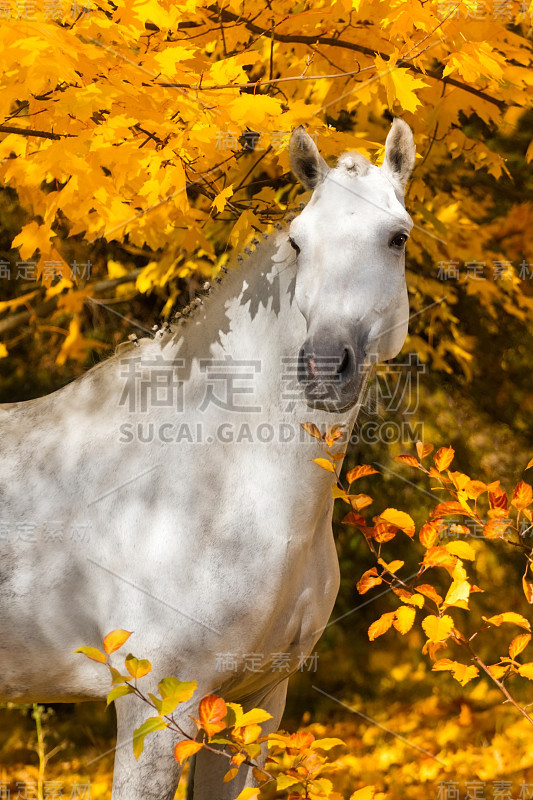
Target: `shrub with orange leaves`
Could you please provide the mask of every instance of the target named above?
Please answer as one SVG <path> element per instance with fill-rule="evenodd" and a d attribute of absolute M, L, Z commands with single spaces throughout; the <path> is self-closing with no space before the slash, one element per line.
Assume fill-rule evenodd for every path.
<path fill-rule="evenodd" d="M 337 465 L 345 454 L 333 456 L 329 449 L 330 433 L 310 432 L 326 449 L 326 459 L 314 459 L 321 467 L 336 473 L 339 483 L 333 494 L 353 508 L 342 521 L 361 532 L 376 563 L 362 575 L 356 587 L 361 595 L 380 585 L 388 586 L 401 603 L 395 611 L 382 614 L 369 628 L 368 635 L 371 642 L 393 627 L 402 635 L 410 631 L 418 617 L 425 639 L 422 652 L 433 661 L 433 671 L 447 671 L 463 686 L 484 673 L 515 708 L 533 725 L 533 718 L 511 693 L 507 684 L 511 675 L 533 680 L 533 660 L 519 661 L 519 657 L 531 641 L 531 626 L 527 617 L 516 611 L 499 611 L 487 617 L 476 613 L 469 605 L 471 596 L 484 590 L 473 582 L 465 562 L 474 565 L 478 551 L 466 538 L 472 537 L 472 528 L 480 533 L 480 540 L 498 540 L 525 561 L 522 582 L 525 605 L 533 602 L 533 581 L 529 573 L 533 558 L 533 548 L 527 541 L 533 530 L 533 488 L 521 479 L 509 496 L 497 480 L 487 483 L 473 479 L 464 472 L 450 470 L 455 454 L 452 447 L 440 447 L 433 456 L 433 464 L 426 461 L 435 448 L 419 441 L 416 446 L 417 456 L 406 454 L 395 457 L 398 462 L 421 471 L 427 476 L 432 491 L 443 495 L 419 531 L 417 543 L 415 522 L 406 512 L 389 507 L 368 521 L 358 512 L 372 502 L 372 498 L 352 493 L 352 484 L 362 476 L 378 473 L 371 466 L 363 465 L 349 471 L 346 476 L 348 487 L 338 488 L 342 479 Z M 508 655 L 489 665 L 481 657 L 475 640 L 503 624 L 513 625 L 526 631 L 513 637 L 508 646 Z M 392 541 L 404 533 L 415 552 L 419 570 L 407 578 L 399 574 L 406 563 L 402 560 L 386 561 L 383 556 L 383 545 Z M 439 657 L 440 652 L 452 646 L 457 650 L 460 660 Z M 454 608 L 470 612 L 462 623 L 451 613 Z M 443 574 L 448 576 L 446 592 L 440 595 Z M 533 467 L 533 458 L 525 469 Z"/>

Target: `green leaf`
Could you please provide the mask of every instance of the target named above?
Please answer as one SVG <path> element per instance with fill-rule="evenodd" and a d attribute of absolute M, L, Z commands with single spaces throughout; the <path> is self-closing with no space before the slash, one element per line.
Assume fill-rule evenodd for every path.
<path fill-rule="evenodd" d="M 143 677 L 151 671 L 151 665 L 149 661 L 145 659 L 138 659 L 131 654 L 129 654 L 125 660 L 125 666 L 131 676 L 137 679 Z"/>
<path fill-rule="evenodd" d="M 163 716 L 168 715 L 173 713 L 173 712 L 179 704 L 179 702 L 171 698 L 162 699 L 151 693 L 149 693 L 149 696 L 157 710 L 159 714 Z"/>
<path fill-rule="evenodd" d="M 282 791 L 301 782 L 300 778 L 296 778 L 285 774 L 277 775 L 276 782 L 277 780 L 277 790 Z"/>
<path fill-rule="evenodd" d="M 223 737 L 215 736 L 210 738 L 209 739 L 209 744 L 222 744 L 228 746 L 232 749 L 236 751 L 240 748 L 232 741 Z"/>
<path fill-rule="evenodd" d="M 134 688 L 129 685 L 121 685 L 113 688 L 109 693 L 107 697 L 107 706 L 119 697 L 124 696 L 128 694 L 134 693 Z"/>
<path fill-rule="evenodd" d="M 261 745 L 255 742 L 247 745 L 246 750 L 250 759 L 255 759 L 259 757 L 261 753 Z"/>
<path fill-rule="evenodd" d="M 113 685 L 117 683 L 122 683 L 131 679 L 131 675 L 123 675 L 117 670 L 113 667 L 109 666 L 109 671 L 110 669 L 112 683 Z"/>
<path fill-rule="evenodd" d="M 144 741 L 146 736 L 151 733 L 167 727 L 167 723 L 160 717 L 150 717 L 138 728 L 133 732 L 133 751 L 136 759 L 138 759 L 144 748 Z"/>
<path fill-rule="evenodd" d="M 174 677 L 168 677 L 161 680 L 158 685 L 161 696 L 163 700 L 167 699 L 175 701 L 177 703 L 185 702 L 191 698 L 197 687 L 196 681 L 183 682 Z"/>
<path fill-rule="evenodd" d="M 162 715 L 163 713 L 162 711 L 163 701 L 155 695 L 151 693 L 148 693 L 148 697 L 151 699 L 159 714 Z"/>

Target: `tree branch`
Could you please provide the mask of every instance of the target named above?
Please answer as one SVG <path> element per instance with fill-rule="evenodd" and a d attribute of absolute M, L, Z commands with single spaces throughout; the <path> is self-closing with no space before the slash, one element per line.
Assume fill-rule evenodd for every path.
<path fill-rule="evenodd" d="M 4 319 L 0 321 L 0 334 L 3 334 L 27 322 L 33 316 L 47 316 L 55 310 L 57 296 L 49 300 L 42 302 L 34 308 L 9 315 Z M 91 295 L 99 294 L 122 284 L 134 281 L 141 272 L 143 268 L 138 268 L 123 276 L 112 279 L 105 279 L 97 282 L 89 287 Z"/>
<path fill-rule="evenodd" d="M 61 135 L 56 133 L 45 131 L 41 131 L 10 126 L 0 125 L 0 133 L 8 133 L 19 134 L 25 136 L 31 136 L 50 139 L 58 140 L 62 138 L 62 136 L 69 136 L 69 134 L 65 134 Z"/>
<path fill-rule="evenodd" d="M 357 43 L 321 35 L 315 36 L 309 36 L 297 34 L 282 34 L 276 31 L 276 41 L 286 43 L 299 43 L 309 45 L 323 45 L 342 48 L 361 53 L 374 59 L 376 55 L 388 61 L 389 55 Z M 495 98 L 481 90 L 448 76 L 444 77 L 439 70 L 425 71 L 408 61 L 399 60 L 395 66 L 401 68 L 410 70 L 425 77 L 431 78 L 447 85 L 453 86 L 478 97 L 496 106 L 502 110 L 507 108 L 507 103 L 503 100 Z M 263 35 L 267 37 L 271 36 L 271 30 L 262 27 L 244 19 L 226 9 L 221 11 L 214 5 L 209 7 L 210 12 L 220 14 L 223 21 L 233 22 L 240 21 L 251 32 L 257 35 Z M 250 84 L 259 86 L 268 83 L 268 81 Z"/>

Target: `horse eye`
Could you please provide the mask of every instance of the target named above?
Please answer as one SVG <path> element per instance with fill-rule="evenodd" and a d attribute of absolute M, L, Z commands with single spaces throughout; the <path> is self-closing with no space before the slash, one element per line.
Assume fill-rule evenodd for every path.
<path fill-rule="evenodd" d="M 402 233 L 398 233 L 392 238 L 390 242 L 390 246 L 398 248 L 402 248 L 408 240 L 408 236 Z"/>
<path fill-rule="evenodd" d="M 290 236 L 289 238 L 289 242 L 292 248 L 295 250 L 297 256 L 300 252 L 300 248 L 299 247 Z"/>

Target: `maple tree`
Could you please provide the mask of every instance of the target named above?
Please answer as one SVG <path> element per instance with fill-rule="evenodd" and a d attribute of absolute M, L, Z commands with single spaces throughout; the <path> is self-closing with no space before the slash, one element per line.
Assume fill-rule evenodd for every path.
<path fill-rule="evenodd" d="M 419 158 L 406 200 L 416 224 L 410 247 L 408 281 L 414 318 L 409 346 L 438 369 L 473 372 L 475 341 L 454 313 L 464 297 L 489 319 L 502 314 L 524 322 L 532 306 L 530 283 L 519 276 L 532 209 L 511 191 L 505 141 L 522 130 L 524 112 L 532 103 L 530 17 L 526 5 L 513 0 L 501 8 L 483 3 L 404 0 L 384 5 L 376 0 L 338 0 L 330 5 L 274 3 L 254 4 L 162 0 L 31 5 L 26 8 L 14 2 L 5 4 L 1 29 L 0 178 L 19 205 L 9 213 L 4 253 L 13 273 L 0 306 L 1 355 L 20 353 L 19 325 L 28 322 L 60 362 L 79 370 L 87 351 L 101 352 L 116 319 L 93 318 L 103 304 L 131 318 L 132 299 L 145 294 L 155 299 L 148 313 L 166 317 L 227 260 L 228 252 L 281 219 L 300 195 L 290 176 L 286 144 L 293 126 L 304 124 L 317 139 L 325 158 L 354 147 L 370 158 L 382 158 L 386 114 L 401 115 L 414 130 Z M 450 262 L 460 266 L 459 280 L 441 279 Z M 21 263 L 32 264 L 32 280 L 16 279 Z M 466 266 L 483 264 L 484 279 L 465 274 Z"/>

